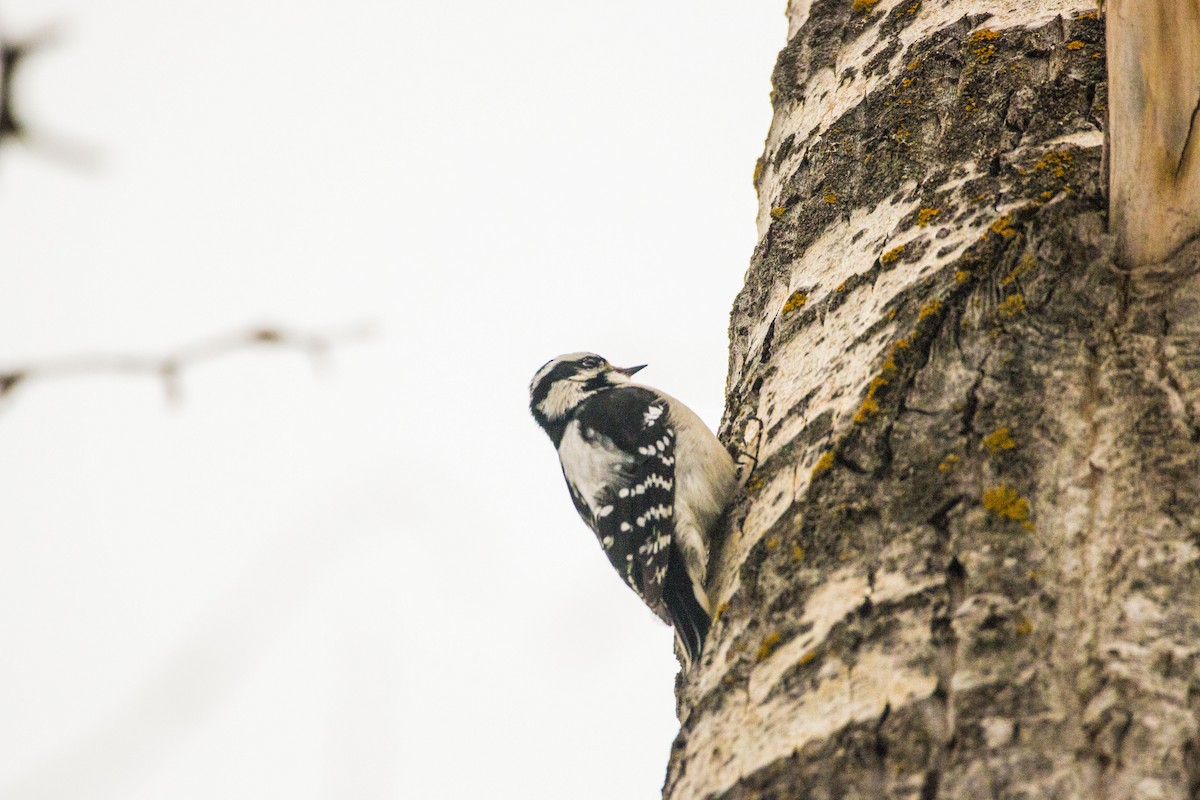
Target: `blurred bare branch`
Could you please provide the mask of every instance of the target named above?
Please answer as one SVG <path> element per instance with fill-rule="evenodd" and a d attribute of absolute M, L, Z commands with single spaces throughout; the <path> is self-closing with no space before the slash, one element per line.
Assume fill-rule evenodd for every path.
<path fill-rule="evenodd" d="M 0 369 L 0 399 L 8 397 L 16 388 L 32 381 L 103 374 L 145 375 L 161 380 L 168 400 L 176 402 L 181 399 L 180 375 L 185 370 L 239 351 L 259 347 L 283 348 L 298 351 L 308 356 L 316 368 L 323 367 L 332 348 L 366 340 L 373 335 L 373 327 L 364 323 L 318 333 L 293 330 L 275 326 L 260 326 L 208 338 L 159 355 L 127 354 L 88 354 L 42 361 Z"/>
<path fill-rule="evenodd" d="M 37 33 L 21 39 L 9 39 L 0 34 L 0 148 L 11 141 L 18 142 L 29 148 L 77 169 L 93 170 L 99 165 L 99 156 L 92 147 L 49 134 L 41 130 L 35 130 L 17 110 L 14 98 L 14 83 L 16 75 L 26 59 L 33 53 L 47 45 L 52 45 L 60 40 L 57 26 L 47 26 Z"/>
<path fill-rule="evenodd" d="M 0 36 L 0 143 L 8 139 L 24 140 L 28 132 L 23 119 L 16 113 L 13 101 L 13 85 L 15 75 L 26 58 L 39 47 L 54 40 L 54 29 L 48 28 L 39 34 L 22 40 L 11 40 Z"/>

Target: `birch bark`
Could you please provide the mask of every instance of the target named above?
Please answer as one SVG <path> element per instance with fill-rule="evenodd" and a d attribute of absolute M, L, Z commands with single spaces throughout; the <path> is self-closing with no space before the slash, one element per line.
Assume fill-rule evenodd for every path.
<path fill-rule="evenodd" d="M 1200 798 L 1200 245 L 1187 245 L 1168 261 L 1130 270 L 1118 265 L 1107 216 L 1102 152 L 1107 105 L 1104 21 L 1091 0 L 791 0 L 789 38 L 773 73 L 775 116 L 757 170 L 760 239 L 733 312 L 725 439 L 757 451 L 757 467 L 731 515 L 710 589 L 720 608 L 703 660 L 679 682 L 680 733 L 670 760 L 664 798 L 697 798 Z"/>

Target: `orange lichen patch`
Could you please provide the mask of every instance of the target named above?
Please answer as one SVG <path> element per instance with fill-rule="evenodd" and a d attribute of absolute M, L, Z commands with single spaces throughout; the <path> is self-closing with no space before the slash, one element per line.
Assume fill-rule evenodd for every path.
<path fill-rule="evenodd" d="M 915 2 L 906 9 L 906 13 L 910 15 L 914 14 L 918 11 L 920 6 L 920 2 Z"/>
<path fill-rule="evenodd" d="M 1001 450 L 1010 450 L 1016 448 L 1017 442 L 1011 437 L 1008 427 L 1001 427 L 986 436 L 982 439 L 981 446 L 986 447 L 990 453 L 994 454 Z"/>
<path fill-rule="evenodd" d="M 771 655 L 781 639 L 781 635 L 778 631 L 774 631 L 763 637 L 756 654 L 756 659 L 761 662 Z"/>
<path fill-rule="evenodd" d="M 815 648 L 806 652 L 797 662 L 800 665 L 804 665 L 813 661 L 817 657 L 818 652 Z"/>
<path fill-rule="evenodd" d="M 880 0 L 853 0 L 852 7 L 854 11 L 861 13 L 869 13 Z"/>
<path fill-rule="evenodd" d="M 1004 484 L 982 491 L 982 504 L 985 510 L 1004 518 L 1020 522 L 1026 521 L 1029 516 L 1029 508 L 1028 501 L 1013 488 Z"/>
<path fill-rule="evenodd" d="M 907 65 L 906 69 L 909 71 L 915 71 L 920 65 L 921 61 L 919 59 L 911 62 Z"/>
<path fill-rule="evenodd" d="M 773 219 L 778 220 L 782 218 L 787 211 L 786 207 L 782 206 L 776 206 L 771 208 L 770 215 Z"/>
<path fill-rule="evenodd" d="M 898 126 L 896 131 L 892 136 L 893 140 L 904 143 L 908 143 L 911 138 L 911 134 L 903 124 Z"/>
<path fill-rule="evenodd" d="M 879 406 L 872 396 L 868 396 L 859 407 L 853 418 L 854 423 L 862 424 L 879 411 Z"/>
<path fill-rule="evenodd" d="M 982 29 L 971 34 L 969 38 L 970 42 L 981 42 L 992 41 L 1000 37 L 1000 33 L 991 29 Z"/>
<path fill-rule="evenodd" d="M 960 284 L 965 282 L 972 276 L 972 272 L 965 270 L 957 270 L 954 277 L 956 282 Z"/>
<path fill-rule="evenodd" d="M 1040 193 L 1041 199 L 1046 200 L 1050 200 L 1053 196 L 1053 191 L 1047 190 Z"/>
<path fill-rule="evenodd" d="M 921 208 L 918 213 L 917 224 L 922 227 L 926 226 L 937 216 L 942 212 L 940 208 L 927 207 L 925 208 Z"/>
<path fill-rule="evenodd" d="M 832 468 L 834 461 L 833 451 L 827 451 L 823 453 L 814 466 L 811 473 L 813 477 Z"/>
<path fill-rule="evenodd" d="M 755 494 L 763 489 L 767 483 L 763 478 L 755 476 L 749 480 L 746 486 L 746 490 L 748 494 Z"/>
<path fill-rule="evenodd" d="M 964 110 L 969 113 L 976 110 L 976 102 L 974 97 L 968 97 L 966 102 L 964 106 Z"/>
<path fill-rule="evenodd" d="M 906 78 L 901 81 L 900 88 L 908 88 L 913 82 L 913 78 Z"/>
<path fill-rule="evenodd" d="M 907 246 L 903 244 L 891 249 L 880 256 L 881 263 L 888 264 L 896 262 L 904 252 L 906 247 Z"/>
<path fill-rule="evenodd" d="M 838 199 L 837 193 L 828 193 L 824 195 L 823 200 L 826 204 L 830 204 L 831 205 L 836 203 Z"/>
<path fill-rule="evenodd" d="M 1077 40 L 1073 40 L 1066 45 L 1067 49 L 1072 51 L 1081 49 L 1086 46 L 1083 41 Z"/>
<path fill-rule="evenodd" d="M 919 309 L 917 319 L 920 321 L 937 314 L 942 309 L 942 301 L 936 298 L 927 302 Z"/>
<path fill-rule="evenodd" d="M 785 303 L 781 311 L 785 315 L 804 306 L 808 299 L 808 295 L 801 291 L 797 291 L 792 294 Z"/>
<path fill-rule="evenodd" d="M 839 292 L 843 292 L 847 289 L 846 288 L 845 282 L 842 282 L 836 287 L 835 291 Z"/>
<path fill-rule="evenodd" d="M 1008 238 L 1016 235 L 1017 231 L 1012 227 L 1013 219 L 1012 215 L 1006 214 L 993 222 L 989 229 L 993 233 Z"/>
<path fill-rule="evenodd" d="M 1072 150 L 1068 149 L 1053 151 L 1045 154 L 1034 164 L 1033 169 L 1036 171 L 1052 168 L 1055 176 L 1059 178 L 1065 177 L 1066 173 L 1066 168 L 1072 163 L 1074 154 Z"/>
<path fill-rule="evenodd" d="M 1016 633 L 1020 636 L 1028 636 L 1034 629 L 1034 624 L 1028 617 L 1023 615 L 1016 627 Z"/>
<path fill-rule="evenodd" d="M 1078 15 L 1076 18 L 1081 20 L 1088 19 L 1099 19 L 1099 12 L 1095 11 L 1089 11 Z"/>
<path fill-rule="evenodd" d="M 792 560 L 797 562 L 805 560 L 806 555 L 806 550 L 801 546 L 797 544 L 792 547 Z"/>
<path fill-rule="evenodd" d="M 897 371 L 897 365 L 895 359 L 898 350 L 905 350 L 909 348 L 909 343 L 904 339 L 899 339 L 891 345 L 882 366 L 882 370 L 884 374 L 889 374 Z"/>
<path fill-rule="evenodd" d="M 948 473 L 953 470 L 954 467 L 960 459 L 958 455 L 953 453 L 949 453 L 938 466 L 938 470 L 944 473 Z"/>
<path fill-rule="evenodd" d="M 1033 269 L 1037 264 L 1036 257 L 1031 254 L 1026 254 L 1018 263 L 1001 281 L 1001 286 L 1007 286 L 1012 284 L 1023 275 Z"/>
<path fill-rule="evenodd" d="M 875 377 L 870 382 L 867 394 L 853 418 L 854 423 L 862 424 L 867 421 L 870 417 L 879 412 L 880 408 L 876 396 L 879 389 L 888 384 L 888 380 L 881 377 Z"/>
<path fill-rule="evenodd" d="M 988 45 L 973 49 L 973 53 L 980 64 L 988 64 L 996 52 L 996 48 L 994 44 L 988 44 Z"/>
<path fill-rule="evenodd" d="M 1023 294 L 1017 293 L 1006 298 L 1003 302 L 998 305 L 996 310 L 999 315 L 1006 318 L 1011 318 L 1025 310 L 1026 306 Z"/>
<path fill-rule="evenodd" d="M 764 171 L 764 164 L 762 160 L 756 161 L 756 164 L 753 173 L 752 181 L 756 183 L 761 177 Z"/>
<path fill-rule="evenodd" d="M 778 547 L 779 541 L 777 538 L 773 538 L 765 542 L 765 546 L 768 550 L 772 550 Z"/>

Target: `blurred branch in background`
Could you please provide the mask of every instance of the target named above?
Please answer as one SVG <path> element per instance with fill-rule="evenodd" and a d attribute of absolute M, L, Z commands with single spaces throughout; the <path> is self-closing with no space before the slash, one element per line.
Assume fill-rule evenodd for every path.
<path fill-rule="evenodd" d="M 177 404 L 183 397 L 179 379 L 183 371 L 241 350 L 264 346 L 296 350 L 309 356 L 316 368 L 322 368 L 331 348 L 368 340 L 375 333 L 368 323 L 361 323 L 320 333 L 312 333 L 287 329 L 276 326 L 262 326 L 212 337 L 160 355 L 128 354 L 88 354 L 30 363 L 25 365 L 0 369 L 0 399 L 10 396 L 16 388 L 31 381 L 105 374 L 145 375 L 161 380 L 168 400 Z"/>
<path fill-rule="evenodd" d="M 58 40 L 58 29 L 49 25 L 37 33 L 21 39 L 9 39 L 0 30 L 0 147 L 14 141 L 79 169 L 91 169 L 96 166 L 98 158 L 96 153 L 88 146 L 54 137 L 42 131 L 34 131 L 23 116 L 17 111 L 14 99 L 14 88 L 15 79 L 26 59 L 37 50 Z"/>
<path fill-rule="evenodd" d="M 21 140 L 25 138 L 27 128 L 14 109 L 12 88 L 15 74 L 22 62 L 37 45 L 39 40 L 11 41 L 0 34 L 0 145 L 11 139 Z"/>

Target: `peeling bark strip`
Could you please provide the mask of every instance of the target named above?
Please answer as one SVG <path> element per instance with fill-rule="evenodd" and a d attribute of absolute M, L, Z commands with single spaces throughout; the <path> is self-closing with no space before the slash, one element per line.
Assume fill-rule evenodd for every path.
<path fill-rule="evenodd" d="M 679 684 L 680 729 L 664 789 L 665 798 L 1164 798 L 1200 798 L 1200 244 L 1153 271 L 1119 271 L 1106 225 L 1100 158 L 1106 107 L 1104 22 L 1091 2 L 1011 2 L 1000 8 L 965 0 L 791 0 L 790 37 L 774 71 L 775 118 L 756 172 L 761 238 L 733 312 L 725 440 L 759 442 L 755 472 L 734 509 L 709 592 L 719 608 L 703 659 Z"/>
<path fill-rule="evenodd" d="M 1122 261 L 1134 265 L 1165 260 L 1190 238 L 1200 234 L 1200 0 L 1110 0 L 1108 7 L 1108 58 L 1111 65 L 1112 106 L 1110 110 L 1111 168 L 1110 214 Z"/>

